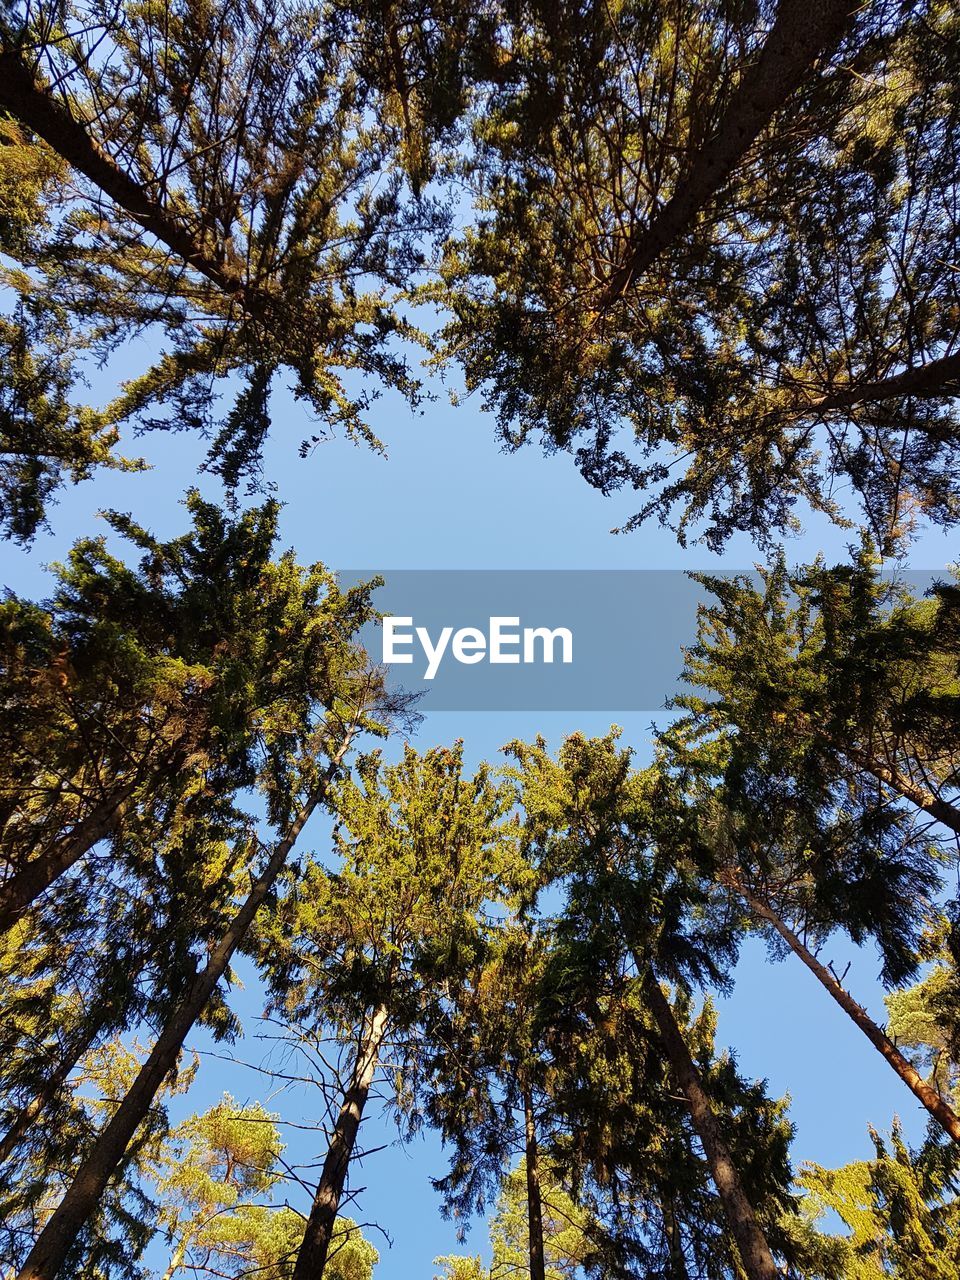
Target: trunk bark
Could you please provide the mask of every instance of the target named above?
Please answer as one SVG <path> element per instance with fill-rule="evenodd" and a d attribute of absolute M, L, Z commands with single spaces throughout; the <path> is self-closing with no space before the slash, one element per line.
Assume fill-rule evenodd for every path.
<path fill-rule="evenodd" d="M 173 1280 L 173 1278 L 181 1268 L 185 1258 L 188 1246 L 188 1238 L 186 1233 L 180 1240 L 173 1252 L 168 1266 L 163 1275 L 162 1280 Z"/>
<path fill-rule="evenodd" d="M 827 394 L 813 401 L 807 406 L 800 406 L 803 411 L 813 410 L 820 412 L 849 407 L 867 401 L 878 401 L 905 396 L 932 397 L 954 394 L 960 384 L 960 352 L 905 369 L 898 374 L 882 379 L 851 385 Z"/>
<path fill-rule="evenodd" d="M 225 293 L 236 294 L 243 290 L 243 279 L 221 266 L 189 232 L 175 223 L 142 185 L 130 177 L 88 134 L 86 128 L 48 89 L 37 82 L 33 73 L 15 50 L 0 52 L 0 104 L 54 149 L 60 156 L 92 182 L 117 205 L 135 218 L 142 227 Z"/>
<path fill-rule="evenodd" d="M 960 1119 L 934 1089 L 923 1081 L 921 1076 L 883 1031 L 841 985 L 830 971 L 816 959 L 789 927 L 770 906 L 736 882 L 735 887 L 756 915 L 774 927 L 794 952 L 865 1035 L 922 1104 L 954 1141 L 960 1141 Z"/>
<path fill-rule="evenodd" d="M 901 796 L 955 833 L 960 834 L 960 810 L 954 805 L 937 797 L 925 787 L 917 784 L 900 772 L 867 753 L 847 750 L 846 755 L 851 762 L 887 785 Z"/>
<path fill-rule="evenodd" d="M 359 1046 L 349 1087 L 344 1095 L 295 1265 L 292 1280 L 321 1280 L 327 1261 L 335 1224 L 363 1112 L 376 1070 L 387 1023 L 387 1010 L 381 1005 L 372 1012 Z"/>
<path fill-rule="evenodd" d="M 859 7 L 854 0 L 781 0 L 773 26 L 755 64 L 744 74 L 725 111 L 714 136 L 700 149 L 686 178 L 679 183 L 674 194 L 654 218 L 629 253 L 626 261 L 614 272 L 605 291 L 604 305 L 611 303 L 683 233 L 697 214 L 728 178 L 751 145 L 800 85 L 816 58 L 833 49 Z"/>
<path fill-rule="evenodd" d="M 666 1241 L 669 1255 L 671 1280 L 690 1280 L 689 1274 L 683 1249 L 683 1243 L 673 1204 L 664 1199 L 661 1208 Z"/>
<path fill-rule="evenodd" d="M 18 1280 L 52 1280 L 57 1275 L 72 1244 L 92 1214 L 109 1181 L 119 1167 L 128 1146 L 165 1080 L 174 1069 L 186 1038 L 208 1002 L 281 870 L 306 822 L 326 794 L 329 785 L 348 748 L 355 730 L 350 728 L 329 765 L 217 945 L 211 949 L 206 966 L 193 977 L 116 1112 L 101 1133 L 58 1206 L 37 1239 L 18 1276 Z"/>
<path fill-rule="evenodd" d="M 669 1004 L 653 971 L 648 969 L 644 985 L 644 991 L 662 1039 L 673 1074 L 689 1105 L 693 1125 L 701 1141 L 745 1273 L 749 1280 L 781 1280 L 767 1241 L 745 1192 L 728 1148 L 722 1136 L 709 1099 L 703 1088 L 700 1077 Z"/>
<path fill-rule="evenodd" d="M 33 904 L 56 880 L 74 865 L 101 840 L 112 833 L 123 818 L 127 804 L 135 788 L 135 782 L 130 782 L 117 795 L 99 805 L 76 825 L 69 835 L 59 840 L 49 849 L 26 864 L 0 887 L 0 933 L 8 931 L 18 923 Z"/>
<path fill-rule="evenodd" d="M 529 1270 L 530 1280 L 545 1280 L 545 1260 L 543 1230 L 542 1198 L 540 1181 L 536 1125 L 530 1088 L 525 1085 L 523 1091 L 523 1100 L 525 1131 L 525 1155 L 528 1213 Z"/>
<path fill-rule="evenodd" d="M 61 1090 L 79 1061 L 96 1040 L 100 1031 L 100 1024 L 94 1024 L 75 1042 L 32 1100 L 20 1111 L 0 1141 L 0 1164 L 6 1161 L 17 1147 L 38 1116 L 42 1114 Z"/>

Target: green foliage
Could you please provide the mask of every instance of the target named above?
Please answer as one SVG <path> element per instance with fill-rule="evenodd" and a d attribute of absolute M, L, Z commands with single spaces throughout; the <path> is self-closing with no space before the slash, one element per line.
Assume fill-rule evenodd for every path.
<path fill-rule="evenodd" d="M 56 1140 L 45 1144 L 33 1141 L 19 1149 L 0 1186 L 3 1255 L 15 1264 L 28 1251 L 31 1240 L 49 1218 L 69 1182 L 71 1160 L 89 1144 L 138 1070 L 144 1051 L 141 1043 L 126 1044 L 117 1037 L 88 1051 L 77 1064 L 69 1097 L 55 1110 Z M 98 1205 L 96 1213 L 73 1242 L 66 1265 L 73 1272 L 101 1280 L 111 1277 L 140 1277 L 144 1274 L 139 1260 L 157 1225 L 155 1207 L 145 1189 L 151 1171 L 161 1154 L 167 1129 L 166 1101 L 189 1087 L 195 1075 L 195 1064 L 161 1089 L 153 1107 L 126 1153 L 119 1174 Z"/>
<path fill-rule="evenodd" d="M 653 1 L 464 6 L 434 0 L 413 20 L 394 4 L 186 5 L 39 0 L 4 21 L 5 94 L 0 224 L 13 292 L 40 310 L 33 400 L 60 406 L 19 428 L 36 454 L 49 439 L 50 458 L 35 476 L 25 456 L 8 471 L 8 528 L 29 538 L 57 484 L 111 459 L 115 426 L 206 430 L 214 441 L 206 464 L 232 486 L 257 477 L 277 384 L 284 378 L 319 423 L 303 454 L 336 428 L 379 449 L 367 412 L 384 387 L 417 404 L 423 394 L 406 354 L 418 347 L 463 366 L 468 388 L 481 390 L 508 447 L 539 436 L 548 450 L 571 450 L 585 479 L 606 493 L 624 486 L 641 491 L 644 504 L 627 528 L 654 514 L 717 545 L 737 529 L 767 541 L 806 505 L 846 522 L 834 489 L 843 480 L 861 496 L 868 524 L 885 549 L 908 537 L 919 516 L 956 521 L 957 308 L 953 270 L 960 73 L 957 16 L 944 0 L 860 7 L 744 4 L 666 9 Z M 73 345 L 101 358 L 144 329 L 156 336 L 159 355 L 98 412 L 61 405 L 56 333 L 66 327 Z M 415 299 L 440 312 L 440 337 L 421 335 L 409 321 Z"/>
<path fill-rule="evenodd" d="M 960 1067 L 960 984 L 957 967 L 957 930 L 954 922 L 945 916 L 935 922 L 924 939 L 924 958 L 934 961 L 920 981 L 905 990 L 893 992 L 885 997 L 889 1020 L 886 1031 L 904 1051 L 911 1052 L 919 1069 L 926 1071 L 930 1081 L 940 1094 L 956 1106 Z"/>
<path fill-rule="evenodd" d="M 512 794 L 482 766 L 472 778 L 464 775 L 461 742 L 450 748 L 434 748 L 420 756 L 409 744 L 396 764 L 385 764 L 377 751 L 357 760 L 357 779 L 347 778 L 336 790 L 335 870 L 312 859 L 289 879 L 289 891 L 281 896 L 274 914 L 260 926 L 260 952 L 269 969 L 279 1007 L 302 1028 L 326 1021 L 351 1030 L 366 1010 L 383 1001 L 397 1035 L 414 1029 L 480 945 L 482 915 L 507 893 L 515 859 L 515 839 L 507 818 Z"/>
<path fill-rule="evenodd" d="M 289 553 L 273 559 L 279 507 L 274 502 L 232 520 L 193 492 L 186 501 L 194 524 L 190 533 L 162 544 L 126 516 L 109 515 L 111 526 L 144 554 L 138 569 L 109 552 L 105 538 L 83 539 L 57 569 L 58 589 L 47 610 L 12 598 L 2 606 L 4 665 L 9 693 L 2 710 L 4 832 L 2 854 L 10 873 L 20 870 L 101 810 L 131 811 L 130 818 L 114 821 L 103 834 L 129 834 L 134 842 L 163 840 L 185 853 L 214 818 L 221 822 L 220 840 L 231 831 L 231 801 L 256 784 L 266 793 L 273 821 L 288 817 L 302 764 L 297 757 L 318 727 L 317 714 L 345 692 L 351 663 L 359 672 L 362 662 L 349 637 L 372 613 L 366 589 L 341 593 L 331 574 L 318 565 L 303 570 Z M 181 854 L 180 876 L 212 874 Z"/>
<path fill-rule="evenodd" d="M 856 1280 L 871 1280 L 889 1276 L 901 1280 L 954 1280 L 960 1273 L 960 1253 L 957 1248 L 957 1226 L 960 1209 L 954 1175 L 943 1176 L 936 1148 L 914 1152 L 905 1144 L 898 1126 L 894 1126 L 888 1144 L 871 1130 L 877 1158 L 828 1170 L 814 1164 L 803 1169 L 799 1184 L 807 1191 L 809 1213 L 820 1218 L 828 1209 L 840 1217 L 849 1233 L 837 1241 L 842 1251 L 844 1276 Z"/>
<path fill-rule="evenodd" d="M 118 425 L 203 431 L 213 437 L 207 465 L 231 486 L 257 478 L 273 392 L 282 377 L 318 424 L 303 453 L 334 429 L 381 449 L 369 425 L 370 403 L 390 387 L 417 405 L 421 392 L 405 353 L 420 341 L 402 306 L 431 241 L 446 225 L 444 206 L 421 192 L 434 166 L 430 138 L 446 131 L 454 101 L 459 19 L 441 14 L 441 30 L 416 38 L 379 5 L 320 6 L 295 0 L 280 5 L 155 3 L 39 2 L 3 18 L 4 70 L 24 89 L 8 103 L 20 118 L 4 125 L 0 209 L 2 248 L 18 266 L 5 280 L 40 316 L 32 405 L 51 401 L 59 414 L 16 419 L 21 445 L 52 457 L 37 477 L 23 464 L 8 471 L 8 527 L 30 538 L 56 485 L 110 459 Z M 79 410 L 70 453 L 57 362 L 56 327 L 101 361 L 133 336 L 148 330 L 157 357 L 122 385 L 104 411 Z M 22 400 L 26 374 L 19 374 L 4 394 Z M 438 58 L 445 64 L 446 82 L 433 75 Z"/>
<path fill-rule="evenodd" d="M 627 0 L 614 6 L 569 3 L 508 9 L 498 33 L 499 66 L 470 113 L 472 147 L 463 164 L 474 196 L 475 219 L 446 244 L 441 286 L 428 291 L 453 314 L 444 331 L 444 355 L 461 363 L 469 389 L 480 389 L 508 448 L 539 437 L 547 451 L 570 450 L 585 480 L 606 494 L 623 487 L 639 491 L 643 504 L 626 528 L 657 515 L 684 538 L 701 532 L 714 548 L 739 529 L 768 542 L 774 530 L 798 526 L 796 508 L 813 508 L 847 522 L 833 489 L 842 480 L 861 497 L 870 526 L 884 546 L 895 544 L 922 515 L 949 524 L 956 520 L 956 360 L 935 361 L 956 351 L 957 317 L 954 277 L 939 266 L 956 252 L 956 219 L 933 211 L 956 200 L 957 13 L 941 1 L 863 6 L 833 28 L 816 62 L 794 68 L 804 33 L 825 13 L 791 5 L 665 6 L 646 0 Z M 776 18 L 792 26 L 776 72 L 784 89 L 797 70 L 799 88 L 764 115 L 755 77 Z M 893 378 L 904 369 L 924 371 L 906 388 Z"/>
<path fill-rule="evenodd" d="M 220 1103 L 204 1113 L 190 1117 L 175 1128 L 166 1143 L 157 1171 L 157 1194 L 162 1207 L 160 1219 L 172 1246 L 171 1261 L 163 1280 L 172 1280 L 179 1273 L 242 1276 L 254 1269 L 268 1280 L 281 1280 L 288 1275 L 303 1232 L 303 1218 L 287 1205 L 270 1203 L 271 1194 L 283 1178 L 278 1164 L 282 1149 L 274 1116 L 257 1103 L 241 1107 L 227 1094 Z M 351 1218 L 338 1218 L 327 1276 L 332 1280 L 370 1280 L 379 1255 Z"/>
<path fill-rule="evenodd" d="M 141 470 L 144 464 L 115 453 L 120 433 L 101 412 L 71 403 L 70 392 L 76 378 L 74 345 L 63 312 L 44 315 L 35 297 L 28 297 L 13 317 L 0 317 L 0 358 L 4 371 L 0 384 L 0 533 L 26 544 L 46 521 L 46 512 L 55 492 L 68 478 L 73 484 L 88 478 L 98 466 L 127 471 Z"/>
<path fill-rule="evenodd" d="M 521 1158 L 520 1165 L 508 1172 L 502 1184 L 495 1212 L 488 1225 L 492 1257 L 490 1268 L 484 1268 L 479 1257 L 464 1257 L 453 1255 L 435 1259 L 434 1265 L 442 1268 L 434 1280 L 500 1280 L 504 1277 L 525 1273 L 529 1257 L 525 1160 Z M 547 1280 L 574 1280 L 593 1249 L 585 1230 L 589 1227 L 588 1215 L 558 1182 L 548 1181 L 542 1188 L 544 1244 Z"/>
<path fill-rule="evenodd" d="M 661 761 L 686 796 L 691 843 L 707 873 L 723 879 L 731 870 L 753 884 L 816 941 L 840 926 L 858 943 L 872 936 L 881 952 L 885 982 L 896 985 L 914 976 L 921 954 L 921 935 L 941 883 L 941 867 L 951 847 L 928 818 L 953 823 L 956 782 L 955 704 L 958 672 L 954 586 L 942 585 L 930 599 L 920 600 L 881 578 L 868 545 L 851 565 L 829 568 L 819 563 L 789 574 L 782 560 L 754 580 L 701 577 L 716 601 L 700 609 L 699 640 L 687 653 L 686 680 L 694 689 L 673 701 L 685 714 L 660 735 Z"/>
<path fill-rule="evenodd" d="M 110 516 L 112 525 L 144 553 L 136 568 L 109 552 L 105 539 L 81 541 L 58 571 L 58 591 L 46 609 L 11 598 L 3 607 L 4 654 L 9 677 L 2 715 L 5 875 L 0 894 L 40 871 L 39 887 L 3 943 L 1 1016 L 6 1161 L 0 1184 L 14 1207 L 17 1259 L 35 1227 L 50 1217 L 51 1196 L 69 1184 L 71 1167 L 86 1158 L 125 1088 L 112 1087 L 107 1109 L 76 1108 L 82 1061 L 140 1022 L 161 1026 L 178 1003 L 263 861 L 256 825 L 284 830 L 325 773 L 348 725 L 380 733 L 391 709 L 353 636 L 372 613 L 367 586 L 343 592 L 323 567 L 300 568 L 291 554 L 275 557 L 277 504 L 234 518 L 191 494 L 192 531 L 162 543 L 127 517 Z M 72 1259 L 112 1257 L 129 1269 L 151 1233 L 149 1213 L 132 1229 L 127 1206 L 139 1193 L 125 1179 L 105 1210 L 79 1235 Z M 223 996 L 215 993 L 200 1015 L 216 1037 L 235 1034 L 238 1025 Z M 166 1130 L 166 1115 L 156 1102 L 144 1131 L 152 1141 Z M 105 813 L 111 820 L 80 840 L 89 820 Z"/>

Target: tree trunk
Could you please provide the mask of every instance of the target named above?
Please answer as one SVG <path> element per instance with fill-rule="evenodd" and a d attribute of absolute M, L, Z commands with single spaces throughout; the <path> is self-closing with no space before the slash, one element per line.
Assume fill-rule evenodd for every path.
<path fill-rule="evenodd" d="M 74 865 L 101 840 L 112 833 L 121 821 L 136 784 L 132 780 L 114 796 L 100 803 L 66 835 L 37 857 L 28 862 L 0 887 L 0 935 L 14 927 L 38 898 L 62 875 Z"/>
<path fill-rule="evenodd" d="M 187 1233 L 184 1233 L 174 1250 L 171 1256 L 169 1264 L 163 1275 L 162 1280 L 172 1280 L 181 1268 L 185 1258 L 188 1246 L 189 1238 Z"/>
<path fill-rule="evenodd" d="M 0 1141 L 0 1163 L 6 1161 L 17 1147 L 33 1123 L 46 1109 L 61 1090 L 79 1061 L 96 1040 L 101 1028 L 99 1021 L 90 1025 L 77 1039 L 31 1101 L 19 1112 Z"/>
<path fill-rule="evenodd" d="M 15 50 L 0 52 L 0 104 L 47 143 L 66 161 L 91 181 L 118 206 L 134 217 L 139 224 L 225 293 L 236 294 L 243 289 L 243 279 L 222 266 L 181 226 L 176 223 L 149 192 L 120 168 L 109 154 L 102 150 L 88 134 L 85 126 L 73 116 L 66 105 L 54 97 L 51 91 L 37 82 L 33 73 Z"/>
<path fill-rule="evenodd" d="M 955 1141 L 960 1141 L 960 1119 L 934 1088 L 924 1082 L 921 1076 L 883 1031 L 841 985 L 830 971 L 820 963 L 772 908 L 749 891 L 737 879 L 735 887 L 757 916 L 772 925 L 793 951 L 816 977 L 837 1003 L 860 1029 L 932 1116 Z"/>
<path fill-rule="evenodd" d="M 666 1199 L 662 1197 L 661 1208 L 664 1229 L 670 1264 L 670 1280 L 690 1280 L 683 1248 L 683 1243 L 673 1204 Z"/>
<path fill-rule="evenodd" d="M 207 1004 L 291 852 L 307 820 L 326 795 L 328 787 L 347 750 L 356 728 L 351 726 L 317 784 L 218 943 L 210 950 L 207 965 L 192 978 L 121 1104 L 100 1135 L 50 1219 L 41 1232 L 19 1274 L 18 1280 L 52 1280 L 58 1273 L 71 1246 L 90 1217 L 106 1187 L 120 1165 L 128 1145 L 147 1114 L 165 1079 L 174 1071 L 185 1040 Z"/>
<path fill-rule="evenodd" d="M 528 1214 L 529 1271 L 530 1280 L 545 1280 L 545 1263 L 542 1204 L 535 1116 L 530 1088 L 525 1084 L 523 1090 L 523 1100 L 525 1131 L 525 1156 Z"/>
<path fill-rule="evenodd" d="M 856 0 L 779 0 L 776 18 L 755 64 L 745 72 L 713 135 L 699 150 L 685 179 L 679 182 L 674 193 L 630 249 L 625 262 L 613 273 L 605 291 L 604 306 L 615 300 L 686 230 L 694 218 L 726 181 L 757 137 L 802 83 L 815 59 L 832 50 L 858 10 Z"/>
<path fill-rule="evenodd" d="M 909 396 L 926 398 L 956 394 L 960 381 L 960 351 L 904 370 L 897 374 L 870 382 L 855 383 L 834 390 L 804 406 L 797 406 L 802 411 L 825 412 L 866 402 Z"/>
<path fill-rule="evenodd" d="M 960 808 L 940 798 L 896 769 L 878 759 L 870 753 L 847 749 L 845 753 L 850 761 L 857 767 L 871 774 L 905 799 L 955 833 L 960 834 Z"/>
<path fill-rule="evenodd" d="M 321 1280 L 325 1268 L 346 1179 L 364 1109 L 376 1070 L 387 1023 L 387 1010 L 381 1005 L 371 1013 L 359 1045 L 349 1087 L 344 1095 L 314 1198 L 306 1229 L 297 1257 L 292 1280 Z"/>
<path fill-rule="evenodd" d="M 781 1280 L 767 1241 L 745 1192 L 728 1148 L 722 1136 L 709 1099 L 703 1088 L 699 1075 L 670 1006 L 653 971 L 648 968 L 644 984 L 644 992 L 660 1033 L 673 1074 L 689 1105 L 693 1126 L 701 1141 L 745 1273 L 749 1280 Z"/>

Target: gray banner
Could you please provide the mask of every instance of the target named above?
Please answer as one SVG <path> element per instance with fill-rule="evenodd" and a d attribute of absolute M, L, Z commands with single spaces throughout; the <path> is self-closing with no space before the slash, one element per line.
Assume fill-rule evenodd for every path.
<path fill-rule="evenodd" d="M 685 572 L 670 570 L 369 570 L 340 572 L 343 585 L 381 575 L 386 583 L 373 595 L 377 607 L 391 618 L 366 629 L 362 639 L 373 661 L 385 663 L 390 686 L 423 693 L 417 708 L 423 712 L 458 710 L 656 711 L 679 690 L 684 648 L 695 641 L 697 607 L 713 597 Z M 916 593 L 921 595 L 937 575 L 917 571 L 897 576 Z"/>

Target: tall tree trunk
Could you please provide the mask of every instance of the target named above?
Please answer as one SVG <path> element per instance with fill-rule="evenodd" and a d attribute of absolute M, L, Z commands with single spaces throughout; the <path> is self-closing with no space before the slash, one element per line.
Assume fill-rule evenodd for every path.
<path fill-rule="evenodd" d="M 120 789 L 118 793 L 99 804 L 65 836 L 27 863 L 0 887 L 0 933 L 6 932 L 17 924 L 29 908 L 55 881 L 74 865 L 101 840 L 115 831 L 122 820 L 136 785 L 135 779 Z"/>
<path fill-rule="evenodd" d="M 292 1280 L 321 1280 L 325 1268 L 346 1179 L 364 1109 L 379 1060 L 379 1055 L 387 1024 L 387 1010 L 381 1006 L 371 1012 L 360 1041 L 348 1088 L 344 1095 L 314 1198 L 306 1229 L 297 1257 Z"/>
<path fill-rule="evenodd" d="M 129 176 L 89 135 L 86 128 L 48 88 L 40 84 L 16 50 L 0 51 L 0 104 L 47 143 L 67 162 L 91 181 L 110 199 L 183 260 L 228 295 L 242 292 L 243 278 L 217 262 L 187 229 L 177 223 L 146 188 Z"/>
<path fill-rule="evenodd" d="M 46 1110 L 62 1089 L 67 1079 L 83 1056 L 97 1039 L 102 1025 L 99 1020 L 90 1024 L 68 1049 L 59 1063 L 30 1102 L 21 1109 L 0 1141 L 0 1163 L 5 1162 L 17 1147 L 36 1119 Z"/>
<path fill-rule="evenodd" d="M 525 1131 L 525 1156 L 528 1214 L 528 1231 L 530 1280 L 545 1280 L 545 1261 L 542 1205 L 536 1124 L 530 1087 L 525 1083 L 523 1089 L 523 1100 Z"/>
<path fill-rule="evenodd" d="M 858 10 L 857 0 L 779 0 L 776 18 L 755 64 L 746 70 L 711 138 L 699 150 L 686 177 L 679 182 L 674 193 L 629 250 L 626 260 L 613 274 L 605 291 L 605 306 L 621 295 L 688 227 L 696 215 L 722 186 L 758 136 L 802 83 L 815 59 L 832 50 Z"/>
<path fill-rule="evenodd" d="M 101 1133 L 58 1206 L 40 1234 L 18 1276 L 18 1280 L 52 1280 L 57 1275 L 72 1244 L 88 1220 L 110 1180 L 120 1166 L 129 1143 L 146 1116 L 165 1079 L 174 1071 L 186 1037 L 203 1011 L 285 863 L 309 817 L 326 796 L 329 784 L 347 751 L 356 725 L 347 730 L 340 746 L 272 856 L 218 943 L 210 950 L 207 965 L 193 977 L 116 1112 Z"/>
<path fill-rule="evenodd" d="M 701 1141 L 745 1273 L 749 1280 L 781 1280 L 767 1241 L 745 1192 L 730 1152 L 722 1136 L 711 1104 L 669 1003 L 661 989 L 656 975 L 648 967 L 643 989 L 661 1036 L 673 1074 L 689 1105 L 693 1126 Z"/>
<path fill-rule="evenodd" d="M 841 985 L 830 971 L 818 961 L 772 907 L 751 892 L 738 879 L 733 882 L 736 889 L 748 904 L 754 913 L 773 927 L 865 1035 L 921 1103 L 951 1138 L 960 1142 L 960 1119 L 934 1088 L 927 1084 L 885 1033 Z"/>
<path fill-rule="evenodd" d="M 926 788 L 916 783 L 901 771 L 880 760 L 869 752 L 846 749 L 844 753 L 855 766 L 871 774 L 909 802 L 954 832 L 960 835 L 960 808 L 938 797 Z"/>

